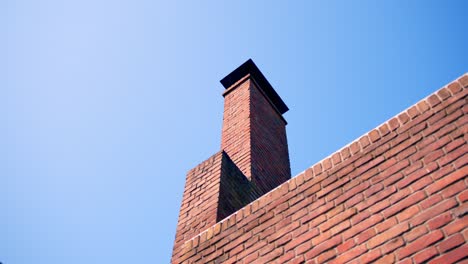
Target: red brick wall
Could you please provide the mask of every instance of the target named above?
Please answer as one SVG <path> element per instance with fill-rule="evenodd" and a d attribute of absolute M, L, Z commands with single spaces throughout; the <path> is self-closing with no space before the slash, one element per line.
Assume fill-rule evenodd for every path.
<path fill-rule="evenodd" d="M 468 74 L 463 76 L 322 161 L 192 238 L 175 247 L 172 263 L 319 263 L 366 263 L 370 262 L 387 263 L 421 263 L 451 263 L 468 258 L 468 184 L 467 107 Z"/>

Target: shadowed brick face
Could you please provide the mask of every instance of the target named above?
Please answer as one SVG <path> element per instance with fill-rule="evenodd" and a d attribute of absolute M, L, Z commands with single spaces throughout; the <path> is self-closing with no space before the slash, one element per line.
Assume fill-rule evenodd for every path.
<path fill-rule="evenodd" d="M 216 155 L 207 162 L 216 166 L 208 172 L 202 172 L 208 163 L 199 164 L 199 173 L 189 172 L 181 210 L 172 263 L 394 263 L 454 263 L 468 260 L 468 145 L 468 124 L 467 111 L 468 75 L 466 74 L 330 156 L 260 197 L 251 196 L 243 197 L 244 192 L 251 194 L 251 179 L 242 168 L 248 168 L 252 173 L 254 165 L 243 167 L 223 151 Z M 231 204 L 231 199 L 235 205 L 230 210 L 237 210 L 223 219 L 210 215 L 223 203 Z M 201 220 L 193 222 L 192 232 L 181 239 L 179 234 L 187 225 L 186 215 L 198 215 Z M 217 160 L 225 160 L 228 168 L 216 178 Z M 212 196 L 230 197 L 221 203 L 197 202 L 210 200 Z M 278 149 L 271 148 L 267 150 L 272 158 Z M 191 189 L 194 177 L 201 183 Z M 237 186 L 233 188 L 218 187 L 224 185 Z M 197 197 L 193 202 L 186 197 Z M 241 204 L 250 199 L 249 205 Z M 217 186 L 212 190 L 212 183 Z"/>

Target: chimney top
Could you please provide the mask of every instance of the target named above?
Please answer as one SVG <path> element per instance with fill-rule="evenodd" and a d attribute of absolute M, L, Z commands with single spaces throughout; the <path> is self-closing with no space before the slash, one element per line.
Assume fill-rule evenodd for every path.
<path fill-rule="evenodd" d="M 248 74 L 257 82 L 260 89 L 265 93 L 268 98 L 282 115 L 289 110 L 289 109 L 283 101 L 279 96 L 271 85 L 252 60 L 251 58 L 244 63 L 225 77 L 220 81 L 223 86 L 227 89 L 242 78 Z"/>

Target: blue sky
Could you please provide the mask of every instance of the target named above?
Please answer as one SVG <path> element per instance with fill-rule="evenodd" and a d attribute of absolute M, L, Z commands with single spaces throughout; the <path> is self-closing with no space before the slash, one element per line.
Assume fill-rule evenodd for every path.
<path fill-rule="evenodd" d="M 0 2 L 0 261 L 5 264 L 142 263 L 169 263 L 186 172 L 219 150 L 223 107 L 222 88 L 219 80 L 249 58 L 253 59 L 291 110 L 285 114 L 293 176 L 297 174 L 464 73 L 468 71 L 466 1 L 234 1 L 227 3 L 220 1 L 108 1 L 8 0 Z"/>

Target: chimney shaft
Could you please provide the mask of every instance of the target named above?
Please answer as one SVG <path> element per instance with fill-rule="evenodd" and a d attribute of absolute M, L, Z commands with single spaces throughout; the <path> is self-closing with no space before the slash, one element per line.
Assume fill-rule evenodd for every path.
<path fill-rule="evenodd" d="M 249 60 L 220 81 L 226 89 L 223 95 L 225 98 L 221 147 L 261 194 L 265 193 L 291 178 L 291 174 L 286 134 L 286 122 L 282 115 L 288 108 L 253 62 Z"/>

